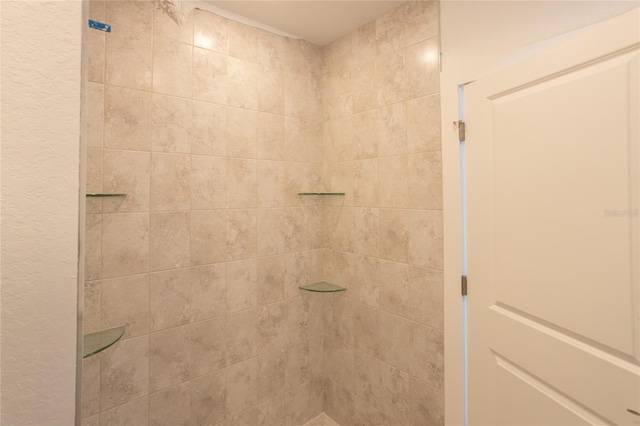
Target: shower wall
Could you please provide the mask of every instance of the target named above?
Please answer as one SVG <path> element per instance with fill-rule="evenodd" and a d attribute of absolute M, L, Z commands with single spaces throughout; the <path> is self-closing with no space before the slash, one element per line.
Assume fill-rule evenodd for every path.
<path fill-rule="evenodd" d="M 324 308 L 325 335 L 324 340 L 324 411 L 342 425 L 438 425 L 444 423 L 443 372 L 443 293 L 442 190 L 440 124 L 438 24 L 437 2 L 408 2 L 324 48 L 324 177 L 327 188 L 347 192 L 343 200 L 331 199 L 324 209 L 324 234 L 325 240 L 324 279 L 347 288 L 345 293 L 328 296 Z"/>
<path fill-rule="evenodd" d="M 88 193 L 126 193 L 126 197 L 88 198 L 86 241 L 85 332 L 125 324 L 126 334 L 118 344 L 84 362 L 82 414 L 86 425 L 204 424 L 299 425 L 323 411 L 323 359 L 322 296 L 301 293 L 296 286 L 320 279 L 322 272 L 321 208 L 316 199 L 299 197 L 296 193 L 318 188 L 322 174 L 321 52 L 318 47 L 237 23 L 207 12 L 194 10 L 180 28 L 149 1 L 90 2 L 90 17 L 113 25 L 111 34 L 89 29 L 89 110 Z"/>

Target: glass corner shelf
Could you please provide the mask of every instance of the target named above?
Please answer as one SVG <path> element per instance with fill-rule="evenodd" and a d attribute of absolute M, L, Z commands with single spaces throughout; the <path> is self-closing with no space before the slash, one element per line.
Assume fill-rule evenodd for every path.
<path fill-rule="evenodd" d="M 88 193 L 87 192 L 86 197 L 124 197 L 128 194 L 120 193 Z"/>
<path fill-rule="evenodd" d="M 343 192 L 301 192 L 297 194 L 300 195 L 308 195 L 327 196 L 343 196 L 346 194 Z"/>
<path fill-rule="evenodd" d="M 299 289 L 312 292 L 321 292 L 325 293 L 330 292 L 339 292 L 346 291 L 346 288 L 345 288 L 323 281 L 303 286 L 300 286 Z"/>
<path fill-rule="evenodd" d="M 125 330 L 125 326 L 120 326 L 91 333 L 85 334 L 83 340 L 83 358 L 87 358 L 100 352 L 108 348 L 120 340 L 123 335 Z"/>

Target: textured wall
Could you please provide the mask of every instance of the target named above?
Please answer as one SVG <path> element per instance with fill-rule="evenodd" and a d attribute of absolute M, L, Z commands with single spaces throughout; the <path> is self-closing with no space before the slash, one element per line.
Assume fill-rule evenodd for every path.
<path fill-rule="evenodd" d="M 82 2 L 33 2 L 3 1 L 1 5 L 2 57 L 1 79 L 2 127 L 2 341 L 2 401 L 0 421 L 5 424 L 73 424 L 75 412 L 75 391 L 79 198 L 81 43 Z"/>
<path fill-rule="evenodd" d="M 317 223 L 322 222 L 317 200 L 297 197 L 298 192 L 314 189 L 322 174 L 321 151 L 320 49 L 305 42 L 288 39 L 198 10 L 190 13 L 182 29 L 148 2 L 91 2 L 90 16 L 114 25 L 110 34 L 90 30 L 89 63 L 89 143 L 87 192 L 125 192 L 127 198 L 90 201 L 87 208 L 85 332 L 124 324 L 127 331 L 121 343 L 84 362 L 83 418 L 85 424 L 236 424 L 297 425 L 322 411 L 322 297 L 300 293 L 297 286 L 320 276 L 322 252 Z"/>
<path fill-rule="evenodd" d="M 342 425 L 436 425 L 444 423 L 443 372 L 443 306 L 442 197 L 437 3 L 408 2 L 324 48 L 324 174 L 326 188 L 347 192 L 343 200 L 331 199 L 324 208 L 324 234 L 325 240 L 324 275 L 326 280 L 347 287 L 347 293 L 326 297 L 324 309 L 324 356 L 325 390 L 324 411 Z"/>

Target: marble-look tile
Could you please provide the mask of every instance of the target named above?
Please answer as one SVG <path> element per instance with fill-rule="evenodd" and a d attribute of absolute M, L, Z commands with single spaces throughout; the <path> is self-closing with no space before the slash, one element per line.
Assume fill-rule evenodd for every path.
<path fill-rule="evenodd" d="M 245 411 L 227 418 L 219 426 L 254 426 L 258 424 L 259 412 L 257 407 L 253 405 L 253 407 Z"/>
<path fill-rule="evenodd" d="M 153 44 L 153 91 L 156 93 L 161 93 L 188 98 L 190 98 L 192 93 L 192 55 L 193 49 L 191 45 L 166 38 L 155 36 Z"/>
<path fill-rule="evenodd" d="M 259 61 L 261 65 L 271 68 L 285 70 L 285 59 L 287 39 L 285 36 L 280 35 L 270 32 L 264 31 L 260 33 L 258 44 L 259 42 Z"/>
<path fill-rule="evenodd" d="M 94 214 L 86 214 L 85 231 L 85 281 L 97 280 L 101 278 L 101 271 L 102 255 L 101 251 L 102 225 L 102 215 Z"/>
<path fill-rule="evenodd" d="M 194 99 L 203 101 L 212 102 L 219 104 L 227 104 L 229 87 L 226 80 L 227 74 L 227 56 L 211 51 L 194 46 L 193 53 L 193 70 L 192 91 Z"/>
<path fill-rule="evenodd" d="M 284 183 L 284 162 L 280 161 L 268 161 L 258 160 L 256 163 L 256 173 L 259 178 L 257 181 L 257 207 L 283 207 L 285 202 Z"/>
<path fill-rule="evenodd" d="M 379 135 L 378 154 L 382 156 L 398 155 L 407 153 L 407 126 L 405 108 L 403 103 L 398 103 L 378 108 L 378 131 Z"/>
<path fill-rule="evenodd" d="M 346 344 L 353 345 L 354 341 L 354 332 L 353 328 L 354 314 L 354 301 L 348 298 L 344 292 L 339 294 L 332 294 L 326 295 L 324 302 L 323 321 L 324 330 L 326 337 L 330 337 Z"/>
<path fill-rule="evenodd" d="M 307 217 L 303 208 L 290 207 L 285 209 L 284 214 L 284 247 L 286 252 L 291 252 L 307 250 L 309 249 L 309 234 Z"/>
<path fill-rule="evenodd" d="M 380 257 L 385 259 L 394 260 L 400 262 L 407 262 L 408 254 L 409 235 L 408 220 L 408 210 L 380 209 L 379 215 L 380 227 Z"/>
<path fill-rule="evenodd" d="M 225 368 L 226 362 L 224 326 L 224 319 L 216 318 L 191 324 L 190 368 L 191 378 L 196 377 Z"/>
<path fill-rule="evenodd" d="M 149 278 L 148 274 L 143 274 L 103 280 L 101 287 L 101 310 L 101 329 L 121 326 L 125 327 L 124 339 L 149 333 Z"/>
<path fill-rule="evenodd" d="M 273 398 L 259 404 L 258 407 L 259 414 L 258 419 L 258 426 L 264 426 L 283 425 L 286 423 L 285 400 L 285 394 L 284 393 L 274 396 Z"/>
<path fill-rule="evenodd" d="M 354 140 L 354 116 L 349 116 L 331 121 L 325 123 L 324 140 L 324 146 L 325 153 L 324 157 L 325 163 L 328 161 L 339 161 L 352 160 L 356 158 L 356 152 L 358 148 Z"/>
<path fill-rule="evenodd" d="M 353 104 L 354 90 L 353 77 L 351 72 L 346 71 L 341 74 L 331 75 L 325 78 L 323 86 L 324 90 L 323 95 L 323 118 L 326 120 L 332 120 L 344 117 L 348 117 L 352 115 L 354 111 Z"/>
<path fill-rule="evenodd" d="M 326 231 L 327 243 L 327 247 L 336 250 L 347 252 L 353 252 L 353 236 L 355 224 L 354 208 L 350 207 L 332 207 L 334 208 L 325 207 L 323 223 L 326 229 L 331 229 L 331 231 Z"/>
<path fill-rule="evenodd" d="M 144 90 L 150 90 L 152 86 L 152 40 L 153 4 L 146 2 L 116 2 L 108 1 L 107 6 L 107 18 L 113 29 L 106 38 L 106 82 L 113 85 Z"/>
<path fill-rule="evenodd" d="M 284 115 L 284 98 L 285 76 L 284 71 L 280 69 L 263 66 L 259 69 L 258 84 L 258 88 L 259 110 L 263 112 Z"/>
<path fill-rule="evenodd" d="M 301 385 L 288 390 L 285 395 L 286 413 L 286 426 L 303 426 L 311 417 L 309 408 L 310 392 L 310 382 L 306 382 Z"/>
<path fill-rule="evenodd" d="M 311 417 L 316 416 L 323 412 L 324 402 L 324 392 L 323 377 L 319 376 L 312 379 L 309 383 L 309 416 Z"/>
<path fill-rule="evenodd" d="M 259 257 L 257 260 L 257 302 L 259 306 L 264 304 L 273 303 L 284 299 L 285 255 Z"/>
<path fill-rule="evenodd" d="M 377 93 L 376 70 L 375 57 L 370 57 L 369 62 L 358 65 L 353 77 L 353 82 L 354 86 L 353 91 L 353 109 L 354 113 L 372 110 L 377 107 Z"/>
<path fill-rule="evenodd" d="M 164 37 L 184 43 L 191 44 L 193 43 L 194 12 L 191 12 L 184 15 L 184 20 L 182 25 L 177 24 L 165 11 L 160 8 L 154 8 L 154 19 L 153 23 L 154 35 Z"/>
<path fill-rule="evenodd" d="M 258 64 L 230 57 L 228 58 L 227 83 L 230 89 L 228 93 L 228 104 L 231 106 L 249 109 L 254 111 L 258 110 L 259 101 L 258 94 Z"/>
<path fill-rule="evenodd" d="M 104 112 L 105 102 L 105 89 L 103 84 L 92 83 L 90 82 L 87 86 L 87 147 L 102 147 L 104 138 L 104 126 L 105 116 Z"/>
<path fill-rule="evenodd" d="M 378 159 L 369 159 L 365 160 L 356 161 L 354 167 L 353 190 L 354 205 L 359 206 L 374 206 L 378 205 L 378 176 L 379 170 L 378 163 Z"/>
<path fill-rule="evenodd" d="M 88 82 L 104 83 L 105 79 L 105 59 L 106 39 L 106 35 L 104 32 L 97 30 L 89 30 L 87 33 L 88 71 Z"/>
<path fill-rule="evenodd" d="M 379 197 L 379 206 L 384 207 L 407 208 L 409 204 L 409 192 L 408 183 L 409 179 L 408 160 L 408 156 L 397 156 L 395 157 L 387 157 L 378 159 L 379 181 L 378 195 Z"/>
<path fill-rule="evenodd" d="M 256 291 L 257 269 L 257 263 L 255 258 L 226 263 L 227 303 L 228 312 L 234 312 L 251 308 L 257 305 Z"/>
<path fill-rule="evenodd" d="M 227 402 L 227 390 L 224 369 L 220 371 L 196 378 L 190 381 L 191 421 L 193 425 L 214 425 L 219 423 L 224 419 Z"/>
<path fill-rule="evenodd" d="M 152 153 L 151 158 L 151 176 L 150 199 L 150 207 L 152 211 L 165 210 L 184 210 L 189 209 L 190 205 L 191 159 L 189 155 L 171 154 Z"/>
<path fill-rule="evenodd" d="M 309 422 L 305 423 L 305 426 L 335 426 L 339 425 L 325 413 L 323 413 L 312 419 Z M 369 423 L 369 425 L 374 424 L 376 423 Z"/>
<path fill-rule="evenodd" d="M 285 301 L 285 341 L 287 344 L 301 341 L 307 338 L 309 334 L 309 306 L 302 297 L 297 297 Z"/>
<path fill-rule="evenodd" d="M 149 426 L 187 426 L 191 425 L 190 408 L 190 387 L 188 383 L 184 383 L 150 395 L 149 398 Z"/>
<path fill-rule="evenodd" d="M 227 254 L 229 260 L 244 259 L 256 256 L 257 248 L 257 239 L 256 230 L 257 216 L 256 209 L 240 210 L 230 209 L 227 214 L 226 237 Z"/>
<path fill-rule="evenodd" d="M 244 24 L 240 22 L 232 20 L 228 20 L 228 27 L 229 55 L 236 58 L 251 62 L 257 63 L 259 58 L 258 55 L 258 39 L 260 31 L 258 28 Z"/>
<path fill-rule="evenodd" d="M 380 229 L 379 222 L 379 210 L 371 208 L 354 208 L 354 221 L 353 244 L 354 252 L 361 255 L 378 257 L 379 249 L 379 233 Z"/>
<path fill-rule="evenodd" d="M 99 416 L 97 413 L 96 415 L 88 417 L 82 418 L 81 421 L 81 425 L 84 426 L 99 426 Z"/>
<path fill-rule="evenodd" d="M 257 203 L 256 188 L 256 160 L 229 158 L 227 164 L 227 178 L 226 199 L 228 208 L 255 208 Z"/>
<path fill-rule="evenodd" d="M 303 198 L 297 194 L 301 192 L 314 192 L 318 189 L 312 188 L 311 179 L 311 165 L 308 163 L 290 162 L 286 162 L 284 168 L 285 166 L 285 207 L 303 206 L 311 201 L 307 198 Z"/>
<path fill-rule="evenodd" d="M 150 296 L 150 325 L 151 331 L 157 331 L 189 323 L 191 319 L 190 312 L 190 297 L 191 275 L 190 268 L 172 270 L 152 273 L 149 278 Z"/>
<path fill-rule="evenodd" d="M 193 11 L 194 17 L 194 46 L 203 48 L 224 54 L 228 53 L 229 40 L 228 33 L 228 24 L 229 20 L 223 17 L 207 11 L 196 9 Z"/>
<path fill-rule="evenodd" d="M 324 375 L 349 392 L 354 392 L 354 348 L 340 341 L 325 335 L 324 344 Z"/>
<path fill-rule="evenodd" d="M 438 25 L 438 2 L 434 1 L 421 1 L 419 2 L 408 2 L 403 7 L 403 11 L 405 27 L 404 28 L 404 38 L 405 46 L 410 46 L 425 39 L 438 35 L 439 30 Z"/>
<path fill-rule="evenodd" d="M 186 381 L 190 378 L 189 364 L 190 354 L 190 327 L 187 325 L 162 331 L 155 333 L 151 333 L 149 337 L 149 388 L 150 392 L 155 392 Z"/>
<path fill-rule="evenodd" d="M 147 397 L 146 397 L 119 406 L 109 410 L 100 412 L 100 426 L 145 425 L 149 423 L 149 401 Z"/>
<path fill-rule="evenodd" d="M 88 417 L 98 414 L 100 409 L 100 356 L 95 356 L 93 357 L 82 360 L 82 417 Z"/>
<path fill-rule="evenodd" d="M 151 93 L 107 85 L 105 89 L 104 147 L 109 148 L 148 151 L 151 145 L 151 117 L 152 97 Z"/>
<path fill-rule="evenodd" d="M 353 425 L 355 403 L 354 398 L 354 394 L 329 379 L 325 378 L 324 383 L 324 412 L 333 419 L 340 425 Z"/>
<path fill-rule="evenodd" d="M 442 211 L 411 210 L 407 212 L 409 233 L 408 248 L 408 259 L 410 263 L 438 270 L 443 270 L 444 266 L 443 255 L 443 224 Z"/>
<path fill-rule="evenodd" d="M 377 55 L 380 56 L 388 54 L 403 48 L 404 46 L 404 11 L 400 6 L 378 17 L 375 21 L 375 28 L 377 47 Z"/>
<path fill-rule="evenodd" d="M 361 26 L 353 31 L 351 39 L 354 67 L 370 61 L 375 58 L 377 51 L 376 22 L 375 19 Z"/>
<path fill-rule="evenodd" d="M 258 373 L 258 365 L 257 358 L 250 359 L 228 367 L 226 371 L 226 381 L 227 393 L 226 416 L 231 416 L 249 409 L 257 404 L 257 399 L 258 383 L 257 379 Z"/>
<path fill-rule="evenodd" d="M 437 37 L 433 37 L 416 44 L 406 49 L 406 97 L 410 99 L 433 94 L 438 93 L 440 89 L 439 84 L 439 78 L 440 74 L 439 69 L 439 43 Z"/>
<path fill-rule="evenodd" d="M 297 74 L 285 73 L 285 93 L 284 97 L 285 103 L 285 116 L 291 117 L 295 117 L 303 119 L 308 118 L 309 113 L 308 106 L 309 82 L 308 78 Z"/>
<path fill-rule="evenodd" d="M 376 61 L 376 72 L 375 76 L 378 106 L 382 106 L 391 104 L 402 101 L 406 98 L 408 80 L 405 76 L 405 54 L 403 50 L 399 50 L 379 57 Z"/>
<path fill-rule="evenodd" d="M 411 346 L 409 349 L 410 356 L 409 369 L 409 373 L 413 377 L 415 377 L 437 389 L 444 390 L 444 331 L 436 330 L 430 327 L 420 325 L 415 323 L 411 325 Z"/>
<path fill-rule="evenodd" d="M 431 95 L 410 100 L 405 102 L 407 118 L 407 143 L 409 153 L 437 151 L 441 151 L 441 128 L 440 95 Z"/>
<path fill-rule="evenodd" d="M 152 113 L 152 129 L 151 133 L 152 145 L 151 147 L 152 151 L 168 152 L 191 153 L 191 147 L 190 133 L 191 125 L 191 101 L 170 96 L 154 94 L 153 98 Z"/>
<path fill-rule="evenodd" d="M 309 140 L 308 135 L 308 121 L 294 117 L 285 117 L 285 159 L 291 161 L 306 162 L 310 160 L 308 153 Z"/>
<path fill-rule="evenodd" d="M 377 110 L 371 110 L 357 114 L 353 116 L 353 142 L 355 145 L 355 155 L 356 159 L 375 158 L 378 154 L 379 136 L 381 133 L 378 128 L 378 117 Z"/>
<path fill-rule="evenodd" d="M 263 256 L 281 254 L 285 252 L 285 242 L 284 229 L 285 225 L 284 214 L 284 209 L 258 209 L 257 220 L 257 252 L 258 256 Z"/>
<path fill-rule="evenodd" d="M 227 162 L 226 158 L 222 157 L 192 155 L 191 160 L 191 209 L 207 209 L 224 208 L 226 201 L 226 168 Z"/>
<path fill-rule="evenodd" d="M 409 203 L 412 208 L 435 210 L 441 210 L 443 205 L 441 151 L 410 155 L 408 163 L 409 169 Z"/>
<path fill-rule="evenodd" d="M 226 292 L 226 280 L 225 263 L 200 266 L 193 266 L 191 269 L 191 313 L 192 321 L 197 321 L 219 317 L 227 313 Z"/>
<path fill-rule="evenodd" d="M 287 390 L 289 390 L 309 380 L 310 376 L 309 355 L 309 344 L 307 338 L 296 342 L 290 343 L 285 347 L 285 386 Z"/>
<path fill-rule="evenodd" d="M 226 218 L 227 214 L 226 210 L 207 210 L 197 211 L 193 210 L 191 213 L 191 224 L 190 228 L 191 234 L 191 261 L 192 265 L 203 265 L 227 260 L 226 243 Z"/>
<path fill-rule="evenodd" d="M 127 196 L 103 200 L 103 212 L 148 211 L 150 195 L 149 191 L 150 181 L 150 154 L 146 152 L 138 152 L 118 150 L 104 150 L 104 176 L 103 189 L 105 193 L 123 193 Z"/>
<path fill-rule="evenodd" d="M 285 353 L 284 349 L 276 349 L 276 350 L 258 355 L 257 389 L 258 403 L 261 403 L 270 399 L 274 396 L 283 393 L 285 389 Z"/>
<path fill-rule="evenodd" d="M 274 160 L 284 160 L 284 155 L 285 144 L 284 135 L 284 116 L 262 112 L 258 114 L 257 129 L 256 152 L 256 158 Z"/>
<path fill-rule="evenodd" d="M 186 267 L 190 265 L 190 235 L 189 228 L 190 220 L 188 212 L 154 212 L 150 214 L 150 270 L 153 271 Z"/>
<path fill-rule="evenodd" d="M 242 361 L 256 356 L 258 352 L 258 329 L 259 317 L 261 309 L 257 308 L 229 314 L 224 324 L 225 329 L 226 343 L 225 353 L 226 355 L 227 365 L 232 365 Z"/>
<path fill-rule="evenodd" d="M 89 281 L 85 280 L 84 285 L 84 301 L 83 332 L 86 334 L 101 329 L 101 281 Z"/>
<path fill-rule="evenodd" d="M 104 215 L 102 221 L 102 278 L 108 278 L 129 275 L 147 272 L 149 267 L 149 213 L 124 213 L 122 214 Z"/>
<path fill-rule="evenodd" d="M 444 425 L 444 397 L 443 392 L 432 387 L 412 377 L 410 382 L 411 404 L 410 410 L 411 414 L 411 423 L 418 425 L 430 425 L 439 426 Z"/>
<path fill-rule="evenodd" d="M 88 18 L 96 20 L 102 20 L 106 19 L 106 1 L 102 0 L 89 0 L 88 5 Z"/>
<path fill-rule="evenodd" d="M 275 303 L 264 306 L 259 310 L 258 325 L 258 354 L 265 352 L 284 346 L 286 326 L 285 319 L 285 303 Z"/>
<path fill-rule="evenodd" d="M 354 425 L 358 426 L 381 425 L 390 424 L 387 416 L 382 412 L 362 399 L 356 396 L 354 399 L 355 400 L 354 411 Z"/>
<path fill-rule="evenodd" d="M 192 101 L 191 149 L 192 154 L 198 154 L 224 156 L 226 151 L 226 132 L 227 116 L 226 108 L 223 106 L 205 102 Z"/>
<path fill-rule="evenodd" d="M 120 341 L 109 349 L 101 354 L 100 402 L 100 408 L 104 411 L 127 402 L 136 400 L 148 394 L 149 360 L 148 356 L 149 346 L 148 336 L 147 335 Z"/>
<path fill-rule="evenodd" d="M 242 104 L 243 108 L 227 108 L 226 155 L 230 157 L 247 158 L 256 158 L 257 127 L 258 113 L 244 108 Z M 244 82 L 236 84 L 245 86 L 249 83 Z"/>
<path fill-rule="evenodd" d="M 379 306 L 379 259 L 370 257 L 356 256 L 353 262 L 353 273 L 351 283 L 348 287 L 349 295 L 353 300 L 375 307 Z"/>

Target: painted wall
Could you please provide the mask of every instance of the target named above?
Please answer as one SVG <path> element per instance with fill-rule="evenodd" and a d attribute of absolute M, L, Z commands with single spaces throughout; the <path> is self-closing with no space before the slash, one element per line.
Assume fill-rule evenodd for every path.
<path fill-rule="evenodd" d="M 577 2 L 495 1 L 444 1 L 441 6 L 442 60 L 441 85 L 442 89 L 442 125 L 444 208 L 447 213 L 444 220 L 445 245 L 445 276 L 446 384 L 445 389 L 447 422 L 460 425 L 463 419 L 462 400 L 462 299 L 460 293 L 460 277 L 462 273 L 460 178 L 460 155 L 457 131 L 452 122 L 459 120 L 458 85 L 479 79 L 492 71 L 529 56 L 545 48 L 569 38 L 588 26 L 638 7 L 638 2 L 616 1 Z M 469 295 L 473 294 L 473 277 L 469 276 Z"/>
<path fill-rule="evenodd" d="M 2 357 L 1 365 L 2 381 L 1 421 L 5 424 L 73 424 L 75 411 L 76 347 L 79 201 L 82 2 L 33 2 L 3 1 L 1 5 L 2 57 L 1 77 L 2 131 L 2 323 L 1 337 Z"/>

